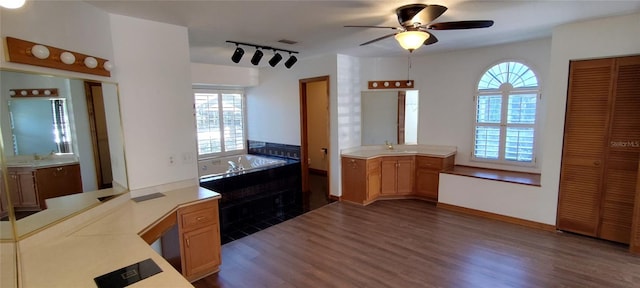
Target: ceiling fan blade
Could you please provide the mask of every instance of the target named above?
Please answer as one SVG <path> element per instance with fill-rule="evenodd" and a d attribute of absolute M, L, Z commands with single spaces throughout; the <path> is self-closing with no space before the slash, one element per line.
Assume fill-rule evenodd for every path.
<path fill-rule="evenodd" d="M 397 30 L 398 28 L 399 27 L 383 26 L 377 26 L 359 25 L 346 25 L 343 27 L 348 27 L 365 28 L 379 28 L 392 29 Z"/>
<path fill-rule="evenodd" d="M 425 33 L 428 33 L 430 35 L 429 38 L 428 37 L 426 41 L 425 39 L 424 45 L 429 45 L 437 43 L 438 41 L 437 37 L 431 33 L 427 32 Z"/>
<path fill-rule="evenodd" d="M 392 33 L 372 40 L 361 44 L 359 45 L 362 46 L 367 45 L 384 39 L 388 38 L 397 34 L 398 33 Z"/>
<path fill-rule="evenodd" d="M 413 4 L 408 4 L 400 7 L 396 9 L 396 14 L 398 18 L 399 23 L 403 26 L 410 26 L 416 23 L 426 24 L 431 22 L 443 14 L 447 9 L 446 7 L 439 5 Z"/>
<path fill-rule="evenodd" d="M 465 21 L 443 22 L 431 24 L 426 27 L 427 29 L 440 30 L 450 30 L 465 29 L 486 28 L 491 27 L 495 22 L 491 20 L 471 20 L 469 21 Z"/>
<path fill-rule="evenodd" d="M 440 16 L 446 11 L 447 11 L 447 7 L 439 5 L 428 5 L 425 9 L 421 10 L 417 15 L 413 17 L 413 21 L 425 25 L 431 22 Z"/>

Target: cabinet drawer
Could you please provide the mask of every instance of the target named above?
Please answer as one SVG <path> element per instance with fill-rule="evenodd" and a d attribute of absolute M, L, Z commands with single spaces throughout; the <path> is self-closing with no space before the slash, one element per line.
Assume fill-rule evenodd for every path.
<path fill-rule="evenodd" d="M 182 229 L 190 229 L 197 228 L 209 225 L 218 223 L 218 208 L 217 201 L 208 201 L 203 203 L 193 205 L 183 208 L 179 209 L 179 218 L 180 224 Z"/>
<path fill-rule="evenodd" d="M 439 170 L 443 169 L 443 158 L 432 157 L 428 157 L 420 156 L 422 157 L 417 157 L 417 167 L 420 168 L 425 168 L 430 169 Z"/>

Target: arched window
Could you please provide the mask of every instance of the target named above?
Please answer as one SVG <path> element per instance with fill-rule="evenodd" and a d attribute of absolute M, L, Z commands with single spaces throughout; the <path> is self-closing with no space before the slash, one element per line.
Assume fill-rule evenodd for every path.
<path fill-rule="evenodd" d="M 527 66 L 518 62 L 503 62 L 492 67 L 485 72 L 478 83 L 476 98 L 476 110 L 474 138 L 474 151 L 473 156 L 474 160 L 530 165 L 535 165 L 535 137 L 537 109 L 537 101 L 539 97 L 539 91 L 538 80 L 535 73 Z"/>

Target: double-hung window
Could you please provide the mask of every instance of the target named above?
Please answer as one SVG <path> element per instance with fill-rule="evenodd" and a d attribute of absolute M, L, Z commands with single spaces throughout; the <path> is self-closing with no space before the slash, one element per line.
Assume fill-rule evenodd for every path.
<path fill-rule="evenodd" d="M 474 137 L 473 159 L 479 161 L 488 161 L 506 164 L 527 165 L 531 166 L 535 165 L 535 144 L 537 109 L 537 102 L 539 98 L 539 87 L 536 75 L 528 66 L 517 62 L 503 62 L 492 67 L 485 72 L 478 83 L 476 98 L 476 111 Z"/>
<path fill-rule="evenodd" d="M 204 158 L 212 156 L 234 154 L 242 153 L 245 149 L 246 138 L 245 129 L 245 109 L 244 92 L 241 90 L 208 90 L 194 89 L 198 152 L 199 158 Z"/>

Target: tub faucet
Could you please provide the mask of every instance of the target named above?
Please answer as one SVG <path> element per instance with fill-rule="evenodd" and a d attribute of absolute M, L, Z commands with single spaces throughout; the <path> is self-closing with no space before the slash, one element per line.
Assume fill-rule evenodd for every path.
<path fill-rule="evenodd" d="M 229 166 L 230 164 L 229 171 L 234 172 L 232 171 L 236 171 L 238 170 L 238 166 L 234 161 L 230 160 L 228 162 Z"/>

